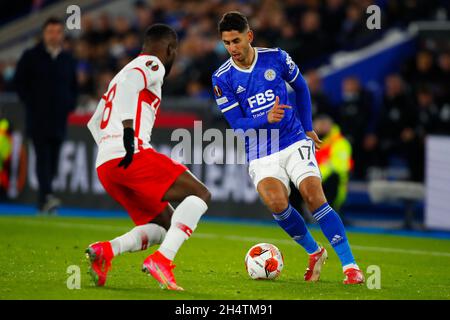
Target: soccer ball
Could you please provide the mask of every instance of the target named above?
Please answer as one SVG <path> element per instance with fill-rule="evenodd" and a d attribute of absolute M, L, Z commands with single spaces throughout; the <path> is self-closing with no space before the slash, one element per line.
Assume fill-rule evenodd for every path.
<path fill-rule="evenodd" d="M 265 243 L 259 243 L 250 248 L 245 257 L 245 263 L 246 269 L 249 275 L 253 279 L 273 279 L 278 277 L 284 266 L 284 262 L 282 254 L 280 250 L 275 246 L 271 244 Z"/>

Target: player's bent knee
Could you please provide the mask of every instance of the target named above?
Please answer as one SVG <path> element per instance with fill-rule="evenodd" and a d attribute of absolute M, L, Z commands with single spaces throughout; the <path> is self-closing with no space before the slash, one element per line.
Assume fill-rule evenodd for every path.
<path fill-rule="evenodd" d="M 272 197 L 274 198 L 267 199 L 266 202 L 267 207 L 274 213 L 280 213 L 284 211 L 288 206 L 288 200 L 281 197 Z"/>
<path fill-rule="evenodd" d="M 195 195 L 201 199 L 207 204 L 209 204 L 211 199 L 211 194 L 209 190 L 205 187 L 203 185 L 200 189 L 199 187 L 197 191 L 196 189 Z"/>
<path fill-rule="evenodd" d="M 326 199 L 320 193 L 316 192 L 309 192 L 305 194 L 304 193 L 303 198 L 307 205 L 309 209 L 315 210 L 316 209 L 326 202 Z"/>
<path fill-rule="evenodd" d="M 205 203 L 209 204 L 211 200 L 212 195 L 211 195 L 210 191 L 206 188 L 205 189 L 202 196 L 203 201 L 205 201 Z"/>

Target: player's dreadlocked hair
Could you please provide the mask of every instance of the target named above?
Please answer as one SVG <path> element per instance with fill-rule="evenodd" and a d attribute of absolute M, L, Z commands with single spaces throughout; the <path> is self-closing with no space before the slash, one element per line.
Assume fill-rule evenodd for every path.
<path fill-rule="evenodd" d="M 165 24 L 154 24 L 148 28 L 145 33 L 145 44 L 149 44 L 159 42 L 165 40 L 167 40 L 177 42 L 177 34 L 174 29 L 173 29 L 169 26 Z"/>
<path fill-rule="evenodd" d="M 232 11 L 224 14 L 218 25 L 218 30 L 220 35 L 221 33 L 225 31 L 230 31 L 234 30 L 239 32 L 241 33 L 248 30 L 249 26 L 247 18 L 241 13 L 237 11 Z"/>

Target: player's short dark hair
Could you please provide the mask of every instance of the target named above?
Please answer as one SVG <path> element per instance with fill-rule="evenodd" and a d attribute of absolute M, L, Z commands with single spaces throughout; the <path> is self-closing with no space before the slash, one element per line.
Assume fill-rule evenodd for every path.
<path fill-rule="evenodd" d="M 42 29 L 42 31 L 46 29 L 47 27 L 47 26 L 55 24 L 63 25 L 63 23 L 61 19 L 52 16 L 52 17 L 47 18 L 47 19 L 44 23 Z"/>
<path fill-rule="evenodd" d="M 148 28 L 145 33 L 144 44 L 146 46 L 152 44 L 150 43 L 154 43 L 166 40 L 172 42 L 172 41 L 176 43 L 178 39 L 177 34 L 175 30 L 169 26 L 165 24 L 154 24 Z"/>
<path fill-rule="evenodd" d="M 241 33 L 248 30 L 249 28 L 249 24 L 247 18 L 241 13 L 237 11 L 233 11 L 225 13 L 219 22 L 218 27 L 219 34 L 222 34 L 222 32 L 227 31 L 233 31 L 233 30 L 237 31 Z"/>

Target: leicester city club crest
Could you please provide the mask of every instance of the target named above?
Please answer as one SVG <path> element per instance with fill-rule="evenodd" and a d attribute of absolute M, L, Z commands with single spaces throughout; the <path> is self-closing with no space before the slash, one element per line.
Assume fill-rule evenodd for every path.
<path fill-rule="evenodd" d="M 270 81 L 274 80 L 276 76 L 276 72 L 272 69 L 267 69 L 264 74 L 265 79 L 269 81 Z"/>

